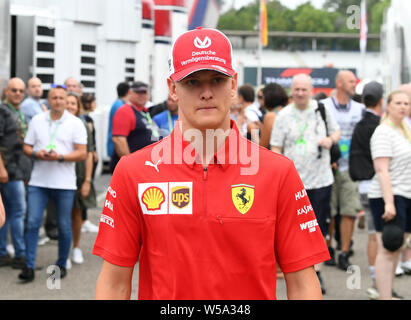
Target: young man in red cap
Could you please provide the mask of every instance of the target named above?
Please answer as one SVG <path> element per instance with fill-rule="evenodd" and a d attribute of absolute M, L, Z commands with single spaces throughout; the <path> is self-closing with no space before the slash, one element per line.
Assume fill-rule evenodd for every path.
<path fill-rule="evenodd" d="M 104 259 L 96 290 L 96 299 L 129 299 L 131 294 L 133 268 L 139 260 L 139 299 L 185 299 L 276 299 L 276 262 L 280 265 L 285 275 L 288 297 L 292 299 L 321 299 L 321 290 L 313 265 L 330 258 L 303 185 L 292 162 L 284 157 L 257 146 L 241 136 L 229 113 L 231 101 L 237 90 L 237 75 L 232 67 L 232 47 L 227 37 L 217 30 L 200 28 L 181 35 L 173 45 L 170 61 L 169 93 L 179 104 L 179 120 L 171 135 L 159 142 L 121 159 L 112 178 L 101 218 L 100 228 L 93 252 Z"/>

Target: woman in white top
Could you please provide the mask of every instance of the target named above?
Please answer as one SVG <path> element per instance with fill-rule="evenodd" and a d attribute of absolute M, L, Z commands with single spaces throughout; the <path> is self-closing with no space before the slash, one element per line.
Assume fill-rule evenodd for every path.
<path fill-rule="evenodd" d="M 371 151 L 376 173 L 372 181 L 368 195 L 377 233 L 378 249 L 375 266 L 376 282 L 379 293 L 381 299 L 392 299 L 392 290 L 395 270 L 401 247 L 394 251 L 387 250 L 383 245 L 382 232 L 384 223 L 398 217 L 403 230 L 407 233 L 411 231 L 411 133 L 404 120 L 409 113 L 409 98 L 403 91 L 394 91 L 388 96 L 386 115 L 382 118 L 381 123 L 376 129 L 371 139 Z"/>

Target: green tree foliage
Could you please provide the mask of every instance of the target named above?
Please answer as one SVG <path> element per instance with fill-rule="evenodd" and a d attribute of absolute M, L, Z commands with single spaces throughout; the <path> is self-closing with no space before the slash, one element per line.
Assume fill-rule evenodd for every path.
<path fill-rule="evenodd" d="M 268 30 L 273 31 L 325 32 L 359 33 L 358 29 L 350 29 L 347 25 L 347 20 L 349 16 L 347 12 L 347 8 L 352 5 L 360 6 L 360 0 L 326 0 L 322 9 L 318 9 L 312 6 L 309 1 L 292 10 L 283 5 L 277 0 L 267 0 L 267 10 Z M 258 30 L 259 16 L 259 1 L 256 1 L 238 10 L 233 9 L 220 16 L 218 28 L 222 30 Z M 385 9 L 390 5 L 391 0 L 367 0 L 367 16 L 369 33 L 379 33 L 383 22 L 383 17 Z M 340 40 L 332 43 L 334 48 L 339 49 L 358 50 L 358 40 Z M 370 41 L 368 47 L 372 50 L 378 50 L 379 46 L 379 41 Z M 270 39 L 269 46 L 278 47 L 279 40 Z M 333 41 L 322 40 L 320 41 L 329 45 Z M 287 40 L 289 45 L 292 40 Z"/>

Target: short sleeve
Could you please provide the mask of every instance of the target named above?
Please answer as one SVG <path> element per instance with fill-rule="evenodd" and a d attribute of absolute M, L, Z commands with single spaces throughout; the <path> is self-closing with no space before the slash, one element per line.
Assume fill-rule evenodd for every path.
<path fill-rule="evenodd" d="M 112 136 L 121 136 L 128 137 L 130 133 L 135 127 L 136 120 L 134 119 L 136 118 L 133 112 L 131 111 L 130 113 L 130 108 L 132 108 L 127 105 L 124 105 L 118 109 L 113 118 L 112 131 Z"/>
<path fill-rule="evenodd" d="M 275 147 L 279 147 L 283 148 L 284 147 L 285 135 L 283 128 L 284 117 L 282 113 L 280 112 L 276 118 L 273 124 L 273 128 L 271 132 L 270 143 L 271 146 Z"/>
<path fill-rule="evenodd" d="M 339 130 L 340 130 L 340 128 L 333 115 L 327 107 L 325 107 L 328 130 L 328 133 L 329 135 Z"/>
<path fill-rule="evenodd" d="M 376 128 L 371 138 L 371 148 L 372 160 L 380 157 L 392 157 L 393 152 L 392 150 L 391 135 L 390 128 L 385 125 L 381 125 Z"/>
<path fill-rule="evenodd" d="M 87 131 L 83 123 L 79 118 L 75 118 L 75 120 L 76 130 L 73 131 L 74 135 L 73 140 L 74 144 L 87 145 L 88 138 L 87 133 Z"/>
<path fill-rule="evenodd" d="M 245 114 L 248 120 L 252 122 L 259 122 L 259 120 L 257 112 L 251 109 L 247 109 L 249 110 L 245 110 Z"/>
<path fill-rule="evenodd" d="M 38 121 L 39 117 L 35 117 L 30 123 L 28 127 L 28 130 L 25 137 L 24 142 L 26 144 L 32 146 L 34 146 L 36 141 L 36 125 Z"/>
<path fill-rule="evenodd" d="M 138 215 L 139 210 L 138 208 L 136 192 L 133 188 L 135 185 L 127 173 L 125 156 L 119 162 L 115 170 L 107 192 L 103 210 L 100 219 L 99 231 L 93 249 L 93 254 L 101 257 L 105 260 L 115 265 L 126 267 L 132 267 L 137 263 L 140 251 L 141 243 L 141 225 Z"/>
<path fill-rule="evenodd" d="M 283 179 L 278 199 L 275 241 L 275 251 L 278 263 L 284 273 L 296 272 L 327 260 L 330 258 L 327 247 L 306 191 L 296 169 L 291 161 L 287 173 Z"/>

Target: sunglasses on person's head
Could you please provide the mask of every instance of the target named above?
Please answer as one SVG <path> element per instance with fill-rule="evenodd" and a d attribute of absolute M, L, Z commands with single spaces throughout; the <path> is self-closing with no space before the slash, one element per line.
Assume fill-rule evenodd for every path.
<path fill-rule="evenodd" d="M 61 88 L 66 89 L 66 86 L 65 85 L 57 84 L 53 83 L 52 85 L 51 83 L 51 88 Z"/>
<path fill-rule="evenodd" d="M 9 90 L 14 93 L 20 92 L 18 93 L 24 93 L 24 89 L 20 89 L 12 88 Z"/>

